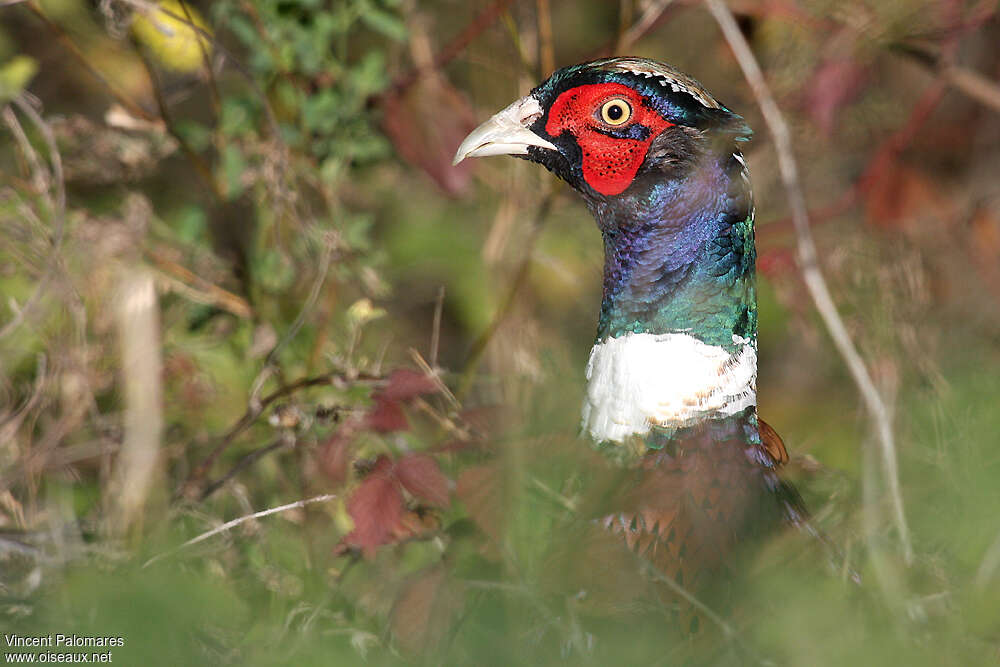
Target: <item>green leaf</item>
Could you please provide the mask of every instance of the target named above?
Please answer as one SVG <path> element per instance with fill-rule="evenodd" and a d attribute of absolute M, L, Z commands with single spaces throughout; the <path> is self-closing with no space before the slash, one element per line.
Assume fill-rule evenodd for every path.
<path fill-rule="evenodd" d="M 407 33 L 406 27 L 399 18 L 383 10 L 372 7 L 367 7 L 361 15 L 361 20 L 371 29 L 391 39 L 402 42 L 406 39 Z"/>
<path fill-rule="evenodd" d="M 177 212 L 173 225 L 176 230 L 178 238 L 183 241 L 191 243 L 202 241 L 206 238 L 206 216 L 204 211 L 201 207 L 194 205 L 187 205 Z"/>
<path fill-rule="evenodd" d="M 246 169 L 246 163 L 242 154 L 239 148 L 231 144 L 224 146 L 221 157 L 221 164 L 226 191 L 229 199 L 234 199 L 240 195 L 244 188 L 242 177 Z"/>
<path fill-rule="evenodd" d="M 38 71 L 38 63 L 32 58 L 25 55 L 18 55 L 5 63 L 0 69 L 0 103 L 5 103 L 20 94 Z"/>

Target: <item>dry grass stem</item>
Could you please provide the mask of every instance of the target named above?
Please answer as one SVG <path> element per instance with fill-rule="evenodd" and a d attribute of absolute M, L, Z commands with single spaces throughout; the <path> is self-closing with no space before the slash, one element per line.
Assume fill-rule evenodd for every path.
<path fill-rule="evenodd" d="M 1000 86 L 977 72 L 960 66 L 952 65 L 944 68 L 943 73 L 945 80 L 952 86 L 965 94 L 989 107 L 995 111 L 1000 112 Z"/>
<path fill-rule="evenodd" d="M 8 335 L 25 321 L 38 303 L 60 265 L 60 253 L 64 239 L 66 198 L 62 161 L 53 132 L 26 96 L 22 94 L 11 101 L 32 122 L 42 138 L 49 154 L 50 169 L 44 166 L 9 104 L 3 110 L 3 118 L 32 169 L 33 183 L 51 210 L 53 225 L 51 236 L 52 251 L 34 290 L 24 304 L 15 309 L 14 317 L 0 329 L 0 340 Z"/>
<path fill-rule="evenodd" d="M 337 494 L 325 494 L 272 508 L 236 518 L 191 539 L 171 550 L 155 556 L 144 563 L 142 567 L 145 568 L 158 561 L 175 554 L 183 549 L 227 531 L 245 522 L 288 511 L 305 507 L 310 504 L 329 501 L 337 498 Z"/>
<path fill-rule="evenodd" d="M 443 381 L 438 373 L 420 354 L 416 349 L 410 348 L 409 352 L 411 357 L 425 375 L 432 378 L 441 394 L 446 398 L 453 408 L 457 410 L 461 408 L 461 403 Z"/>
<path fill-rule="evenodd" d="M 432 328 L 432 334 L 430 348 L 430 366 L 436 370 L 437 367 L 440 339 L 440 331 L 444 300 L 445 296 L 445 289 L 442 285 L 439 289 L 436 300 Z"/>
<path fill-rule="evenodd" d="M 912 563 L 913 553 L 899 481 L 897 458 L 890 412 L 877 389 L 838 312 L 818 264 L 816 246 L 811 232 L 807 208 L 801 187 L 789 129 L 767 85 L 758 63 L 730 11 L 722 0 L 705 0 L 706 5 L 718 23 L 738 62 L 751 88 L 774 140 L 781 176 L 788 198 L 795 230 L 801 271 L 809 293 L 838 351 L 846 364 L 872 418 L 881 448 L 885 475 L 892 500 L 895 520 L 906 563 Z"/>

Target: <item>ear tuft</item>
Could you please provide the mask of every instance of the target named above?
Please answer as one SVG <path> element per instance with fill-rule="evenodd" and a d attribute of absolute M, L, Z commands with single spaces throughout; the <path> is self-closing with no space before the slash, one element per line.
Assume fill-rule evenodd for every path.
<path fill-rule="evenodd" d="M 706 110 L 706 114 L 711 120 L 711 129 L 715 132 L 732 136 L 735 141 L 748 141 L 752 136 L 753 132 L 742 116 L 734 113 L 724 108 L 712 110 Z"/>

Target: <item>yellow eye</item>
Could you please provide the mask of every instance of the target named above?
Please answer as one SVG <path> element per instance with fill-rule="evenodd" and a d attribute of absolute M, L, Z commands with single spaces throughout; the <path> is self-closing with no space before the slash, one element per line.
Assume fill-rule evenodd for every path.
<path fill-rule="evenodd" d="M 632 110 L 628 102 L 622 99 L 613 99 L 604 103 L 601 108 L 601 117 L 604 122 L 613 126 L 618 126 L 623 124 L 628 121 L 632 114 Z"/>

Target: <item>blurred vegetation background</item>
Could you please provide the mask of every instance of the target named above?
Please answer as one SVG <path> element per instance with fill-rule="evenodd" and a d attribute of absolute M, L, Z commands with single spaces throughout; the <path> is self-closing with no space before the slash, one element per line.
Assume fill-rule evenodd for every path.
<path fill-rule="evenodd" d="M 892 518 L 869 418 L 804 289 L 772 144 L 744 79 L 709 12 L 697 1 L 415 0 L 10 0 L 0 3 L 0 609 L 3 632 L 121 635 L 120 664 L 380 664 L 421 660 L 437 664 L 982 664 L 1000 659 L 1000 117 L 1000 24 L 996 0 L 733 0 L 730 4 L 790 122 L 824 270 L 847 325 L 892 411 L 915 558 L 907 562 Z M 599 308 L 601 246 L 595 224 L 571 191 L 535 167 L 508 158 L 449 164 L 466 132 L 559 67 L 611 53 L 658 58 L 694 75 L 759 131 L 746 152 L 755 184 L 760 262 L 760 410 L 793 452 L 789 470 L 835 550 L 830 554 L 808 536 L 791 532 L 744 557 L 737 604 L 699 639 L 681 642 L 670 634 L 668 605 L 623 609 L 646 581 L 617 559 L 595 564 L 571 550 L 584 512 L 591 452 L 576 436 L 584 368 Z"/>

